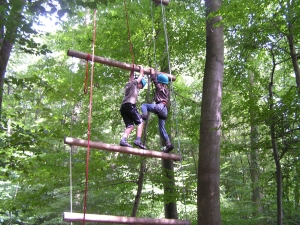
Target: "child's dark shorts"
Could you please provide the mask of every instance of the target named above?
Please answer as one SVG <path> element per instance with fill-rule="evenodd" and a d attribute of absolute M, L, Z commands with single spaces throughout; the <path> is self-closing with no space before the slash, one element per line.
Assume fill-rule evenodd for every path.
<path fill-rule="evenodd" d="M 126 128 L 134 126 L 134 124 L 137 125 L 141 124 L 143 121 L 140 114 L 138 112 L 135 104 L 127 103 L 123 104 L 122 103 L 120 110 L 121 115 L 125 124 Z"/>

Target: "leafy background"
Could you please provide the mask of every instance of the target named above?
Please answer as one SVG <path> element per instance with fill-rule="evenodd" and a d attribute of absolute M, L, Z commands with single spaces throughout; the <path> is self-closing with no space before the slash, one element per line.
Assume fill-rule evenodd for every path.
<path fill-rule="evenodd" d="M 94 9 L 97 9 L 95 55 L 130 63 L 131 59 L 123 0 L 86 2 L 82 1 L 27 1 L 25 6 L 15 2 L 0 1 L 0 15 L 3 19 L 1 25 L 6 31 L 15 30 L 14 34 L 0 32 L 14 40 L 14 47 L 8 63 L 4 83 L 1 115 L 0 162 L 0 224 L 69 224 L 62 221 L 62 213 L 70 210 L 70 200 L 74 212 L 82 212 L 84 204 L 86 148 L 75 147 L 70 155 L 70 147 L 63 143 L 64 138 L 69 136 L 86 139 L 90 96 L 82 93 L 86 66 L 85 61 L 70 57 L 66 54 L 69 49 L 88 53 L 92 51 Z M 221 202 L 222 224 L 276 224 L 276 171 L 271 143 L 270 126 L 274 125 L 282 172 L 284 224 L 299 224 L 299 183 L 299 91 L 291 58 L 288 39 L 292 35 L 299 63 L 299 25 L 300 5 L 298 1 L 274 1 L 268 0 L 247 2 L 236 0 L 223 2 L 221 9 L 225 34 L 225 64 L 222 105 L 221 184 Z M 128 18 L 133 46 L 135 63 L 164 70 L 168 65 L 163 19 L 165 15 L 172 72 L 177 78 L 173 85 L 171 112 L 167 124 L 177 150 L 183 157 L 183 161 L 175 164 L 176 192 L 171 196 L 164 196 L 162 184 L 165 177 L 159 160 L 95 150 L 91 150 L 89 166 L 87 209 L 88 213 L 129 216 L 132 210 L 140 164 L 146 162 L 144 186 L 138 212 L 138 217 L 164 218 L 164 201 L 169 198 L 177 203 L 179 218 L 190 220 L 192 224 L 197 224 L 196 188 L 200 112 L 202 92 L 202 82 L 205 59 L 205 11 L 203 2 L 173 0 L 164 10 L 150 1 L 127 1 Z M 124 127 L 119 111 L 124 86 L 128 79 L 129 72 L 95 63 L 94 70 L 91 135 L 91 140 L 118 145 Z M 148 124 L 146 145 L 149 149 L 160 150 L 156 117 L 152 116 Z M 153 92 L 143 89 L 139 97 L 139 105 L 152 97 Z M 53 18 L 56 30 L 52 33 L 49 24 L 43 24 L 42 17 Z M 273 77 L 274 99 L 269 98 L 269 85 Z M 259 180 L 253 181 L 252 166 L 255 162 Z M 259 201 L 253 199 L 254 188 L 259 190 Z"/>

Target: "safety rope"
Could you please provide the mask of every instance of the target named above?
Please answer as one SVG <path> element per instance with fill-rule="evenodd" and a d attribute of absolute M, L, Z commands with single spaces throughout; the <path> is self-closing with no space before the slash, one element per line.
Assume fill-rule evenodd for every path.
<path fill-rule="evenodd" d="M 134 75 L 133 71 L 134 69 L 134 58 L 133 45 L 131 39 L 130 29 L 129 24 L 128 13 L 126 5 L 126 0 L 124 0 L 124 8 L 126 16 L 126 20 L 128 35 L 128 40 L 130 44 L 130 51 L 132 62 L 132 72 L 130 74 L 130 79 L 132 79 Z"/>
<path fill-rule="evenodd" d="M 173 120 L 171 121 L 175 121 L 175 126 L 176 124 L 175 130 L 176 132 L 175 133 L 177 137 L 178 151 L 178 152 L 181 156 L 180 145 L 180 138 L 178 130 L 177 109 L 176 101 L 176 97 L 174 94 L 174 89 L 172 79 L 170 79 L 171 93 L 171 95 L 174 100 L 173 112 L 172 117 L 173 115 Z M 162 3 L 162 0 L 161 1 L 163 22 L 164 30 L 166 45 L 167 54 L 168 60 L 169 74 L 173 75 L 172 74 L 170 59 L 169 47 L 167 31 L 166 23 L 165 8 Z M 182 158 L 180 161 L 180 169 L 181 173 L 182 185 L 183 189 L 185 188 L 184 178 L 182 170 Z M 184 201 L 185 211 L 186 221 L 188 221 L 187 219 L 186 200 L 185 190 L 183 190 L 184 195 Z"/>
<path fill-rule="evenodd" d="M 73 209 L 72 211 L 73 201 L 73 189 L 72 172 L 72 163 L 73 147 L 74 146 L 70 145 L 69 163 L 69 170 L 70 186 L 70 212 L 72 213 Z M 70 121 L 71 122 L 70 129 L 70 135 L 72 138 L 73 122 L 72 113 L 70 113 L 71 118 Z M 72 90 L 73 80 L 73 76 L 71 76 L 71 88 Z M 73 224 L 71 221 L 71 225 Z"/>
<path fill-rule="evenodd" d="M 87 89 L 88 85 L 87 87 L 88 75 L 89 69 L 88 64 L 89 66 L 89 60 L 90 62 L 91 58 L 90 54 L 88 54 L 86 60 L 86 72 L 84 84 L 84 94 L 87 94 L 88 93 Z"/>
<path fill-rule="evenodd" d="M 85 186 L 84 205 L 84 214 L 82 224 L 84 225 L 85 223 L 86 208 L 87 202 L 88 183 L 88 168 L 90 156 L 90 141 L 91 127 L 92 109 L 92 92 L 93 84 L 94 66 L 94 56 L 96 33 L 96 8 L 94 11 L 94 30 L 92 48 L 92 59 L 91 63 L 92 65 L 91 69 L 90 88 L 90 98 L 89 107 L 88 126 L 88 143 L 87 147 L 86 164 L 86 177 Z"/>
<path fill-rule="evenodd" d="M 151 0 L 151 10 L 152 26 L 152 37 L 154 52 L 154 61 L 155 69 L 157 69 L 157 65 L 156 52 L 156 48 L 155 33 L 154 20 L 153 16 L 154 18 L 153 13 L 153 3 Z"/>
<path fill-rule="evenodd" d="M 70 145 L 69 160 L 69 170 L 70 188 L 70 211 L 72 214 L 73 210 L 73 172 L 72 168 L 73 156 L 73 145 Z M 67 111 L 69 111 L 70 119 L 70 137 L 72 137 L 73 129 L 73 118 L 72 114 L 73 106 L 71 105 L 70 109 Z M 73 89 L 73 74 L 75 73 L 71 73 L 70 90 L 72 93 Z M 74 40 L 74 30 L 73 28 L 72 36 L 72 40 Z M 74 62 L 73 59 L 74 59 L 72 56 L 72 66 Z M 74 42 L 72 42 L 72 50 L 73 48 Z M 70 222 L 70 225 L 74 224 L 72 223 L 74 222 Z"/>

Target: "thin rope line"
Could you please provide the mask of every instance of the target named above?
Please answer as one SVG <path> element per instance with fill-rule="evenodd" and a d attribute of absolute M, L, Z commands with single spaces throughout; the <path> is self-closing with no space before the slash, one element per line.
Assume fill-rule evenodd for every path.
<path fill-rule="evenodd" d="M 126 4 L 126 0 L 124 0 L 124 6 L 126 18 L 127 29 L 128 33 L 128 40 L 130 44 L 130 51 L 132 60 L 132 64 L 133 68 L 131 69 L 134 69 L 134 58 L 133 47 L 131 39 L 130 29 L 129 25 L 128 14 Z M 130 75 L 131 79 L 134 74 L 132 73 L 131 73 Z"/>
<path fill-rule="evenodd" d="M 72 214 L 73 210 L 72 206 L 73 204 L 73 199 L 72 201 L 73 195 L 73 189 L 72 172 L 72 161 L 73 147 L 71 144 L 70 146 L 69 167 L 70 175 L 69 173 L 70 183 L 70 211 Z M 72 137 L 73 122 L 72 113 L 71 114 L 71 119 L 70 136 Z M 73 76 L 71 76 L 71 88 L 72 86 L 73 80 Z M 71 221 L 71 225 L 73 224 Z"/>
<path fill-rule="evenodd" d="M 154 21 L 153 10 L 153 3 L 151 0 L 151 10 L 152 26 L 152 38 L 153 42 L 154 54 L 154 61 L 155 69 L 157 69 L 157 65 L 156 52 L 156 48 L 155 33 Z"/>
<path fill-rule="evenodd" d="M 89 108 L 88 127 L 88 144 L 87 148 L 86 165 L 86 178 L 85 187 L 84 206 L 84 210 L 83 225 L 85 224 L 85 219 L 87 200 L 88 182 L 88 167 L 90 155 L 90 142 L 91 126 L 92 108 L 92 94 L 93 84 L 94 66 L 94 51 L 95 47 L 96 31 L 96 8 L 94 11 L 94 32 L 93 37 L 92 56 L 92 66 L 91 71 L 90 94 L 90 101 Z"/>
<path fill-rule="evenodd" d="M 74 146 L 70 145 L 69 163 L 69 170 L 70 188 L 70 211 L 72 214 L 73 210 L 73 187 L 72 170 L 73 152 L 73 147 Z M 72 109 L 72 105 L 70 111 L 70 123 L 71 121 L 70 130 L 70 137 L 72 137 L 73 129 L 73 124 Z M 71 73 L 71 81 L 70 83 L 71 91 L 73 91 L 73 73 Z M 73 41 L 74 39 L 74 29 L 72 33 Z M 72 56 L 72 65 L 73 67 L 74 59 Z M 73 48 L 74 43 L 72 41 L 72 50 Z M 72 222 L 70 222 L 71 225 L 74 223 Z"/>
<path fill-rule="evenodd" d="M 174 104 L 176 104 L 172 107 L 173 109 L 173 119 L 175 119 L 175 125 L 176 125 L 175 129 L 176 133 L 175 133 L 177 137 L 178 149 L 179 154 L 181 154 L 180 147 L 180 138 L 178 130 L 179 130 L 178 127 L 177 110 L 176 99 L 176 95 L 174 98 L 174 89 L 172 79 L 171 80 L 170 84 L 171 86 L 171 94 L 174 99 Z M 165 8 L 162 4 L 162 0 L 161 0 L 162 10 L 163 21 L 165 37 L 166 42 L 166 46 L 168 61 L 169 72 L 172 76 L 171 64 L 170 63 L 170 58 L 169 47 L 167 31 L 166 23 Z M 185 211 L 186 221 L 187 221 L 186 199 L 185 190 L 185 186 L 182 167 L 182 158 L 180 161 L 180 167 L 182 183 L 182 188 L 184 195 L 184 201 Z M 188 222 L 185 223 L 189 224 L 188 223 Z"/>

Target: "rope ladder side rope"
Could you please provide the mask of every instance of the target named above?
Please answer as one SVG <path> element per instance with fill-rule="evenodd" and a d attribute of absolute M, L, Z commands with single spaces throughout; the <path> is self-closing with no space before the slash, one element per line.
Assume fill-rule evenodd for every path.
<path fill-rule="evenodd" d="M 90 155 L 90 142 L 91 128 L 92 108 L 93 81 L 94 69 L 94 61 L 95 49 L 96 29 L 96 9 L 94 9 L 94 22 L 93 27 L 94 27 L 92 47 L 92 59 L 91 64 L 92 64 L 91 68 L 90 87 L 90 95 L 89 106 L 88 125 L 88 141 L 86 159 L 86 179 L 85 183 L 84 202 L 84 211 L 83 215 L 82 224 L 84 225 L 86 220 L 85 220 L 87 204 L 88 183 L 88 170 Z"/>
<path fill-rule="evenodd" d="M 173 83 L 171 78 L 170 80 L 171 92 L 171 96 L 174 100 L 174 107 L 172 107 L 173 111 L 172 117 L 173 115 L 173 120 L 171 121 L 175 121 L 175 135 L 177 136 L 178 152 L 180 156 L 181 154 L 180 147 L 180 138 L 178 126 L 177 114 L 177 110 L 176 97 L 174 94 L 174 88 Z M 166 45 L 168 61 L 169 72 L 172 76 L 172 70 L 170 60 L 169 44 L 168 39 L 168 35 L 166 23 L 165 7 L 163 5 L 163 0 L 161 0 L 162 10 L 162 17 L 163 22 L 164 30 Z M 184 200 L 185 213 L 186 221 L 188 221 L 187 218 L 186 200 L 185 189 L 184 191 L 185 185 L 183 171 L 182 158 L 181 158 L 180 162 L 180 166 L 182 185 L 182 190 L 184 197 L 183 202 Z M 185 223 L 188 224 L 188 223 L 189 222 Z M 173 105 L 172 103 L 171 106 Z"/>

